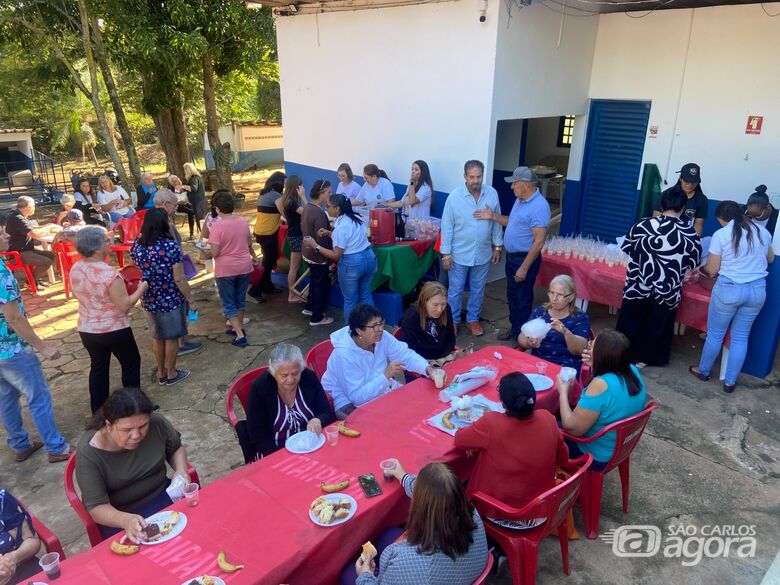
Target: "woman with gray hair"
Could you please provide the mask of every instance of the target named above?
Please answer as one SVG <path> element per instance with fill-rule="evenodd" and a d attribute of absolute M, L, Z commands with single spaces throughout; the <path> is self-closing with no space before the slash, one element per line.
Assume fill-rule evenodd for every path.
<path fill-rule="evenodd" d="M 137 200 L 137 205 L 139 209 L 150 209 L 155 207 L 154 198 L 158 189 L 157 185 L 153 182 L 153 175 L 149 172 L 144 172 L 140 175 L 141 181 L 136 190 Z"/>
<path fill-rule="evenodd" d="M 196 214 L 193 206 L 189 200 L 189 192 L 192 188 L 188 185 L 184 184 L 178 176 L 171 174 L 167 178 L 170 188 L 177 197 L 177 207 L 176 212 L 186 214 L 189 228 L 189 240 L 194 239 L 195 218 Z M 198 231 L 200 231 L 200 227 L 198 224 Z"/>
<path fill-rule="evenodd" d="M 117 269 L 105 262 L 110 250 L 105 228 L 97 226 L 84 226 L 76 236 L 76 249 L 84 258 L 75 264 L 70 271 L 71 289 L 79 304 L 77 329 L 91 360 L 89 379 L 90 405 L 93 414 L 101 407 L 109 395 L 109 378 L 111 355 L 115 356 L 121 364 L 123 387 L 140 387 L 140 354 L 134 338 L 128 313 L 148 288 L 148 282 L 141 282 L 135 291 L 129 294 L 124 281 Z"/>
<path fill-rule="evenodd" d="M 250 462 L 283 448 L 287 439 L 294 434 L 306 430 L 320 434 L 323 428 L 336 420 L 335 413 L 315 373 L 306 367 L 300 348 L 294 345 L 281 343 L 272 350 L 269 360 L 269 369 L 256 378 L 250 391 L 246 414 L 247 418 L 236 428 L 246 461 Z"/>
<path fill-rule="evenodd" d="M 556 364 L 575 368 L 579 374 L 582 364 L 582 352 L 586 348 L 590 334 L 590 323 L 588 315 L 578 309 L 575 303 L 577 296 L 574 280 L 569 275 L 561 274 L 552 279 L 548 288 L 548 302 L 534 309 L 528 320 L 540 318 L 552 326 L 544 338 L 531 338 L 521 332 L 518 337 L 518 345 L 523 349 L 531 349 L 533 355 Z"/>

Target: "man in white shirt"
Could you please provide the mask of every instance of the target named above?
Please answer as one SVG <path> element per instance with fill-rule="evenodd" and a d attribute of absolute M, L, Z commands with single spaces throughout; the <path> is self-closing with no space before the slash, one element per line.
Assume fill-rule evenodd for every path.
<path fill-rule="evenodd" d="M 451 308 L 455 324 L 460 323 L 462 296 L 468 278 L 470 293 L 467 305 L 467 325 L 473 335 L 480 336 L 485 333 L 479 321 L 490 263 L 496 264 L 500 261 L 503 245 L 503 234 L 500 224 L 491 220 L 482 220 L 475 217 L 475 212 L 487 207 L 500 216 L 500 206 L 496 190 L 489 185 L 483 184 L 484 164 L 476 160 L 468 160 L 464 166 L 465 184 L 453 190 L 446 200 L 441 223 L 441 265 L 449 274 L 448 302 Z"/>

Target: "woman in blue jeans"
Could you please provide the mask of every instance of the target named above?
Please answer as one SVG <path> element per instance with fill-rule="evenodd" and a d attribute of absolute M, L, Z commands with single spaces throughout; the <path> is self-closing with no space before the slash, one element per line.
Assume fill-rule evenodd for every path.
<path fill-rule="evenodd" d="M 321 254 L 327 259 L 338 263 L 338 280 L 344 300 L 344 319 L 347 324 L 351 310 L 359 304 L 373 305 L 371 290 L 371 283 L 377 267 L 377 261 L 367 237 L 366 228 L 361 219 L 353 210 L 350 200 L 343 195 L 332 195 L 328 203 L 328 215 L 336 218 L 332 232 L 321 228 L 319 236 L 331 236 L 334 248 L 330 250 L 319 247 L 311 236 L 304 239 L 303 245 Z"/>
<path fill-rule="evenodd" d="M 731 327 L 731 343 L 724 376 L 723 391 L 729 393 L 734 391 L 737 377 L 745 360 L 750 330 L 766 299 L 767 264 L 775 259 L 771 245 L 771 236 L 765 228 L 754 223 L 744 212 L 741 206 L 733 201 L 722 201 L 716 208 L 716 216 L 722 228 L 713 234 L 707 265 L 702 270 L 712 276 L 718 275 L 718 279 L 713 289 L 708 313 L 707 336 L 698 366 L 689 366 L 689 372 L 702 381 L 709 381 L 711 369 L 721 349 L 727 330 Z"/>

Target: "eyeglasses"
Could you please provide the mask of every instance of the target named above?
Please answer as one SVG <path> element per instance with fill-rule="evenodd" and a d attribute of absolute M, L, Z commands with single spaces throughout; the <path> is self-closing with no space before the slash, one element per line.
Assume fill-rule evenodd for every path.
<path fill-rule="evenodd" d="M 550 298 L 557 299 L 565 299 L 571 296 L 571 294 L 570 293 L 564 294 L 548 290 L 547 294 Z"/>
<path fill-rule="evenodd" d="M 376 332 L 382 331 L 385 325 L 385 321 L 381 321 L 372 325 L 366 325 L 362 327 L 365 329 L 370 329 Z"/>

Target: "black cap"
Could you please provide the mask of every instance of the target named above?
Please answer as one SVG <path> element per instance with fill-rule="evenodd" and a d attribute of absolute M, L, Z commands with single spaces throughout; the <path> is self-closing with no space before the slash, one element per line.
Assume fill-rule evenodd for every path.
<path fill-rule="evenodd" d="M 694 183 L 701 183 L 700 168 L 696 163 L 688 163 L 683 166 L 679 172 L 681 179 L 687 182 Z"/>

